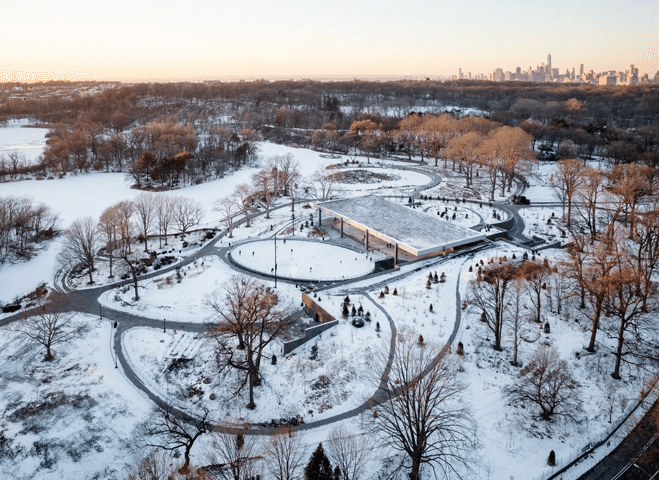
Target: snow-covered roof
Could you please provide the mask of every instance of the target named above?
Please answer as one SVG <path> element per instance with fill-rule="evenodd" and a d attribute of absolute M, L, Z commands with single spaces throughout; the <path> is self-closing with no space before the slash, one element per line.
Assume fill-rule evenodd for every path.
<path fill-rule="evenodd" d="M 343 218 L 344 221 L 388 242 L 398 244 L 401 249 L 418 256 L 440 251 L 448 248 L 472 243 L 485 239 L 484 235 L 446 220 L 442 220 L 404 205 L 395 203 L 374 195 L 350 198 L 328 201 L 315 204 L 321 210 L 336 218 Z"/>

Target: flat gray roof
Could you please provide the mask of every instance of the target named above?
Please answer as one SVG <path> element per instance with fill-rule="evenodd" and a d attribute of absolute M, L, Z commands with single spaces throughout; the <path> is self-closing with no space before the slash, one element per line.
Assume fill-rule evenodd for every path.
<path fill-rule="evenodd" d="M 314 204 L 327 214 L 336 218 L 341 218 L 346 222 L 390 243 L 396 243 L 401 248 L 417 256 L 423 255 L 462 245 L 473 243 L 485 239 L 485 235 L 446 220 L 442 220 L 412 208 L 374 195 L 328 201 Z"/>

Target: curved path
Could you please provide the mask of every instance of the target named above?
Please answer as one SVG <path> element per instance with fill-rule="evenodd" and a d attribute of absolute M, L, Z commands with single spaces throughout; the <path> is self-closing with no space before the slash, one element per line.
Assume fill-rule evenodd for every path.
<path fill-rule="evenodd" d="M 132 368 L 123 348 L 123 335 L 128 329 L 136 327 L 164 328 L 163 321 L 151 319 L 106 307 L 102 307 L 97 299 L 106 291 L 125 285 L 132 285 L 132 278 L 91 288 L 73 289 L 66 284 L 66 273 L 60 270 L 55 274 L 55 288 L 66 294 L 66 301 L 71 310 L 99 316 L 99 318 L 118 323 L 113 333 L 113 347 L 116 360 L 121 367 L 127 379 L 147 397 L 162 408 L 168 408 L 176 415 L 185 420 L 193 420 L 192 416 L 187 412 L 168 404 L 167 401 L 147 387 Z M 216 255 L 224 260 L 231 247 L 218 245 L 219 240 L 223 238 L 227 231 L 222 231 L 211 240 L 189 256 L 181 258 L 174 264 L 153 272 L 139 276 L 138 281 L 161 276 L 174 271 L 179 267 L 187 265 L 206 255 Z M 329 418 L 300 425 L 296 428 L 307 429 L 329 424 L 361 414 L 386 398 L 384 391 L 387 369 L 382 375 L 379 389 L 375 391 L 371 398 L 358 407 Z M 394 321 L 384 308 L 369 296 L 364 286 L 362 292 L 388 319 L 392 333 L 389 351 L 389 361 L 394 355 L 397 330 Z M 167 322 L 166 328 L 189 332 L 205 333 L 207 329 L 206 325 L 190 322 Z M 430 176 L 430 182 L 415 189 L 414 196 L 418 195 L 420 191 L 438 185 L 442 180 L 437 173 L 414 167 L 399 167 L 404 170 L 410 170 Z M 325 282 L 324 288 L 334 287 L 338 284 L 348 284 L 358 281 L 363 281 L 365 277 L 377 277 L 379 274 L 370 274 L 357 278 L 349 279 L 342 282 Z M 26 312 L 19 312 L 13 315 L 0 319 L 0 327 L 24 317 Z M 249 433 L 268 433 L 272 431 L 271 427 L 255 426 L 249 429 Z M 460 309 L 458 308 L 453 332 L 449 341 L 453 340 L 460 326 Z M 231 267 L 244 273 L 246 270 L 230 262 Z M 401 272 L 401 278 L 415 273 L 415 269 L 408 272 Z M 245 219 L 234 221 L 234 227 L 244 223 Z M 256 275 L 262 278 L 272 279 L 268 275 Z M 279 279 L 283 282 L 294 283 L 288 279 Z M 282 205 L 274 209 L 289 207 Z M 370 286 L 369 291 L 377 287 Z M 386 281 L 393 281 L 390 276 Z M 457 294 L 459 304 L 459 290 Z M 253 271 L 247 274 L 254 275 Z M 383 274 L 391 272 L 379 272 Z"/>
<path fill-rule="evenodd" d="M 110 284 L 78 290 L 72 289 L 66 284 L 66 277 L 61 270 L 56 276 L 57 288 L 65 293 L 68 304 L 72 310 L 86 313 L 117 323 L 113 341 L 115 357 L 123 370 L 127 379 L 147 397 L 162 408 L 167 408 L 182 419 L 189 420 L 194 418 L 187 412 L 171 405 L 156 393 L 149 389 L 132 368 L 123 348 L 123 334 L 130 328 L 139 327 L 162 328 L 164 322 L 101 306 L 98 300 L 99 296 L 109 290 L 125 285 L 132 285 L 132 278 Z M 346 286 L 365 279 L 373 279 L 367 286 L 346 290 L 362 294 L 378 308 L 388 319 L 392 334 L 390 342 L 389 355 L 390 361 L 394 354 L 397 330 L 393 320 L 386 310 L 369 295 L 367 291 L 373 291 L 387 283 L 413 275 L 422 268 L 430 268 L 448 260 L 446 257 L 423 262 L 422 267 L 404 269 L 392 277 L 390 271 L 381 272 L 339 282 L 323 282 L 320 286 L 316 281 L 317 291 L 342 285 Z M 164 275 L 207 255 L 216 255 L 226 261 L 228 252 L 232 247 L 217 244 L 228 232 L 222 231 L 198 250 L 186 257 L 181 258 L 174 264 L 139 277 L 139 281 Z M 308 429 L 329 424 L 361 414 L 386 398 L 384 390 L 387 370 L 382 375 L 379 389 L 375 391 L 371 398 L 358 407 L 329 418 L 300 425 L 297 428 Z M 417 187 L 411 197 L 417 198 L 422 191 L 433 187 L 441 183 L 442 179 L 436 172 L 417 167 L 400 167 L 401 169 L 415 171 L 430 177 L 430 183 Z M 207 329 L 206 325 L 189 322 L 170 322 L 166 323 L 166 328 L 189 332 L 205 333 Z M 456 316 L 452 333 L 443 351 L 449 349 L 461 326 L 461 303 L 458 280 L 456 287 Z M 232 268 L 243 273 L 271 280 L 272 276 L 255 274 L 229 261 Z M 0 326 L 8 324 L 24 316 L 24 311 L 0 320 Z M 250 433 L 269 433 L 273 428 L 254 425 L 249 429 Z M 244 223 L 246 219 L 234 220 L 234 227 Z M 377 281 L 381 275 L 387 275 L 386 280 Z M 294 283 L 292 280 L 281 278 L 282 282 Z M 272 210 L 289 207 L 282 205 Z"/>
<path fill-rule="evenodd" d="M 132 283 L 131 279 L 97 287 L 79 290 L 73 290 L 66 285 L 65 276 L 61 271 L 56 274 L 55 281 L 56 287 L 66 293 L 67 301 L 72 310 L 100 316 L 112 322 L 117 322 L 118 326 L 114 331 L 113 346 L 117 361 L 120 365 L 127 379 L 147 397 L 162 408 L 168 408 L 181 419 L 192 421 L 193 417 L 188 412 L 172 406 L 164 399 L 148 388 L 134 371 L 123 350 L 122 337 L 128 329 L 138 326 L 158 329 L 163 327 L 163 323 L 159 320 L 150 319 L 106 307 L 101 309 L 98 299 L 100 295 L 108 290 Z M 375 280 L 366 286 L 345 290 L 362 294 L 388 318 L 392 334 L 390 342 L 389 356 L 390 360 L 394 354 L 397 330 L 394 321 L 382 306 L 371 298 L 366 290 L 374 290 L 387 283 L 413 274 L 422 268 L 429 268 L 448 259 L 436 259 L 429 262 L 423 262 L 421 267 L 406 269 L 394 277 L 388 276 L 386 281 L 377 282 L 378 274 L 371 274 L 364 277 L 322 285 L 322 289 L 343 285 L 347 286 L 367 278 Z M 161 276 L 206 255 L 216 255 L 224 259 L 230 247 L 217 245 L 218 241 L 227 233 L 223 231 L 201 248 L 189 256 L 182 258 L 175 264 L 139 277 L 140 281 L 150 278 Z M 329 424 L 361 414 L 386 398 L 384 387 L 387 372 L 386 369 L 381 378 L 380 386 L 370 400 L 359 406 L 335 416 L 297 426 L 300 429 L 309 429 Z M 522 244 L 531 240 L 523 236 L 524 222 L 517 210 L 521 207 L 492 202 L 496 206 L 509 212 L 514 219 L 513 226 L 508 233 L 511 238 Z M 423 191 L 440 184 L 442 179 L 438 174 L 431 170 L 419 167 L 398 167 L 405 170 L 412 170 L 429 176 L 431 180 L 428 184 L 416 187 L 411 197 L 418 198 Z M 461 302 L 458 277 L 456 288 L 456 316 L 452 332 L 443 350 L 450 349 L 461 327 Z M 187 322 L 168 322 L 165 327 L 189 332 L 206 333 L 206 325 Z M 266 434 L 272 432 L 272 427 L 254 425 L 247 432 L 254 434 Z M 0 319 L 0 326 L 6 325 L 23 317 L 26 312 L 19 312 L 13 315 Z M 245 222 L 244 218 L 233 222 L 237 226 Z M 234 264 L 230 264 L 233 269 L 244 272 Z M 273 277 L 257 275 L 262 278 L 270 279 Z M 276 208 L 287 208 L 287 204 Z M 283 283 L 290 280 L 280 279 Z M 392 272 L 380 272 L 390 275 Z"/>

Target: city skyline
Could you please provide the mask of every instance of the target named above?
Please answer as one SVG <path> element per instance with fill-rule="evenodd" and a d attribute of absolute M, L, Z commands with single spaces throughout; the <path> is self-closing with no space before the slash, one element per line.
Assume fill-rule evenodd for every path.
<path fill-rule="evenodd" d="M 455 76 L 460 68 L 465 72 L 489 74 L 499 67 L 507 70 L 535 68 L 550 54 L 561 73 L 584 64 L 586 71 L 624 70 L 634 63 L 641 75 L 654 76 L 659 67 L 659 11 L 651 1 L 548 2 L 421 1 L 402 7 L 398 1 L 356 2 L 323 0 L 313 3 L 288 0 L 274 4 L 259 0 L 237 4 L 205 0 L 153 2 L 120 0 L 95 2 L 92 6 L 79 0 L 21 2 L 4 0 L 0 22 L 4 48 L 0 56 L 0 72 L 65 72 L 98 80 L 141 81 L 168 81 L 242 78 L 291 78 Z"/>

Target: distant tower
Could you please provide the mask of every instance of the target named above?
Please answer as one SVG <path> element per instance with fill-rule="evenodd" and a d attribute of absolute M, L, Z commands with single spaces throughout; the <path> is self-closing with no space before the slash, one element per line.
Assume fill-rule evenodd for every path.
<path fill-rule="evenodd" d="M 458 79 L 463 79 L 464 77 L 463 73 L 461 68 L 457 69 L 459 70 L 458 75 Z"/>
<path fill-rule="evenodd" d="M 550 73 L 551 73 L 552 69 L 551 54 L 548 54 L 547 57 L 547 72 Z"/>
<path fill-rule="evenodd" d="M 584 73 L 584 64 L 580 64 L 580 69 L 579 76 L 582 77 Z"/>

